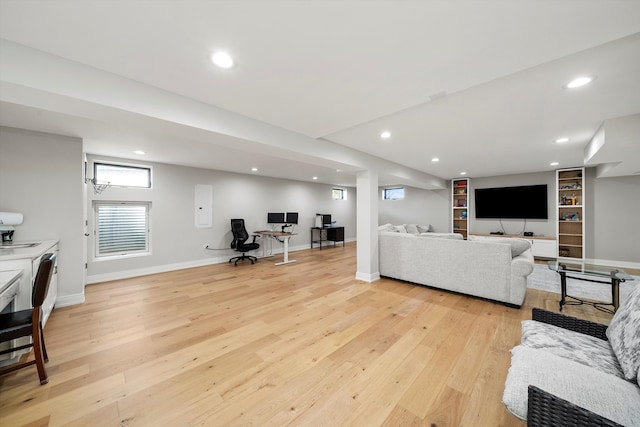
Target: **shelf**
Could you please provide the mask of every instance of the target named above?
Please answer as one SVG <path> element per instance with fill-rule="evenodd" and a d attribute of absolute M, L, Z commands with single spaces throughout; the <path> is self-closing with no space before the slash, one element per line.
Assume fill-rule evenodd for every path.
<path fill-rule="evenodd" d="M 584 221 L 585 207 L 585 168 L 575 168 L 571 169 L 556 170 L 556 187 L 557 207 L 556 211 L 557 235 L 557 251 L 559 257 L 579 260 L 585 258 L 585 225 Z M 563 201 L 573 202 L 577 204 L 562 204 Z"/>
<path fill-rule="evenodd" d="M 469 210 L 469 182 L 468 178 L 462 178 L 458 179 L 452 179 L 451 200 L 452 213 L 451 230 L 455 233 L 461 233 L 466 240 L 469 226 L 469 219 L 467 214 Z M 464 207 L 459 205 L 464 204 Z"/>

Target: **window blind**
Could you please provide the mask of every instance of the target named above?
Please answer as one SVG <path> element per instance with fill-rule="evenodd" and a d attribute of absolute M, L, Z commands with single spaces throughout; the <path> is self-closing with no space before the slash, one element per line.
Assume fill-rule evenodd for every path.
<path fill-rule="evenodd" d="M 148 250 L 147 231 L 148 205 L 118 204 L 97 204 L 98 246 L 98 255 L 121 254 L 126 254 L 138 252 L 143 252 Z"/>

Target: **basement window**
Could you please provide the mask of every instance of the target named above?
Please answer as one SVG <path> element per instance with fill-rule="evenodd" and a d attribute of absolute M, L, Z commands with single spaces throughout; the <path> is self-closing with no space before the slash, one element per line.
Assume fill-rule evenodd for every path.
<path fill-rule="evenodd" d="M 332 199 L 335 200 L 347 200 L 347 193 L 346 189 L 337 188 L 333 188 L 332 191 Z"/>
<path fill-rule="evenodd" d="M 150 203 L 146 202 L 100 202 L 95 204 L 96 244 L 96 258 L 105 257 L 116 257 L 132 255 L 142 255 L 150 253 L 149 248 L 149 239 L 150 235 L 149 222 Z"/>
<path fill-rule="evenodd" d="M 97 183 L 108 183 L 112 186 L 143 188 L 151 188 L 151 167 L 94 162 L 94 177 Z"/>
<path fill-rule="evenodd" d="M 404 187 L 392 187 L 388 188 L 384 188 L 382 196 L 383 196 L 383 200 L 399 200 L 404 199 Z"/>

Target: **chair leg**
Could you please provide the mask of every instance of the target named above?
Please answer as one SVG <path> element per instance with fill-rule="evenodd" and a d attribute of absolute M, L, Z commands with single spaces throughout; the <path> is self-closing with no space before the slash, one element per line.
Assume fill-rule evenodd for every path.
<path fill-rule="evenodd" d="M 33 345 L 35 360 L 41 385 L 47 384 L 49 380 L 46 371 L 44 364 L 45 364 L 43 352 L 43 339 L 41 333 L 41 326 L 40 317 L 39 313 L 34 315 L 33 324 Z M 34 310 L 35 312 L 40 310 Z"/>
<path fill-rule="evenodd" d="M 49 360 L 46 348 L 43 331 L 42 325 L 40 323 L 40 333 L 42 344 L 43 358 L 45 363 L 48 363 Z"/>

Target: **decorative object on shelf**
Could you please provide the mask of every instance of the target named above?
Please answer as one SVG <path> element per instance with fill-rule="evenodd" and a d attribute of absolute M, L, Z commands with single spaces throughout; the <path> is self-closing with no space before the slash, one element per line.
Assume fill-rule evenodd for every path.
<path fill-rule="evenodd" d="M 578 213 L 572 212 L 565 212 L 567 213 L 563 213 L 562 221 L 579 221 L 579 218 Z"/>

